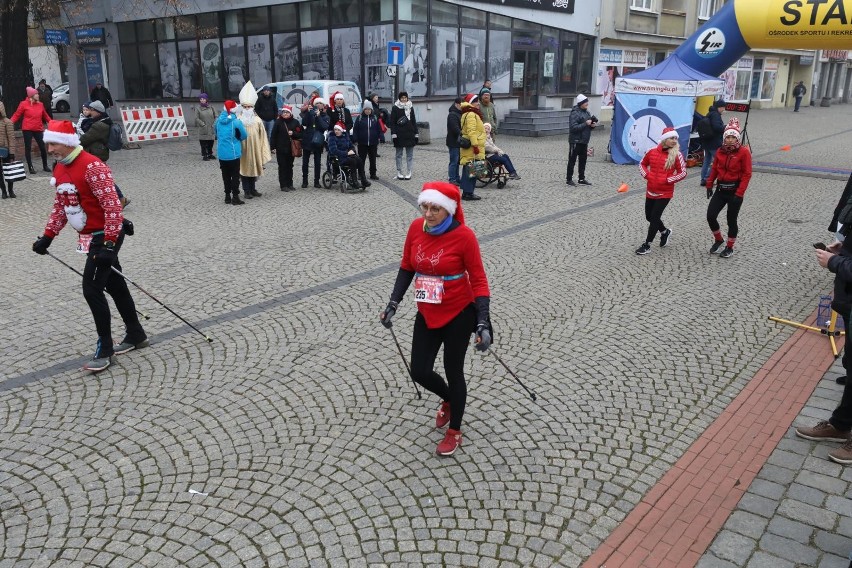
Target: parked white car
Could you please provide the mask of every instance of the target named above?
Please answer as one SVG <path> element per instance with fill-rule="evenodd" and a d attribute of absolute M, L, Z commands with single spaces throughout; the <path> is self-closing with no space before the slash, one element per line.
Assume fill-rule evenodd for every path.
<path fill-rule="evenodd" d="M 66 82 L 61 84 L 54 89 L 51 104 L 52 109 L 56 112 L 65 113 L 70 111 L 70 101 L 69 103 L 70 90 L 69 83 Z"/>

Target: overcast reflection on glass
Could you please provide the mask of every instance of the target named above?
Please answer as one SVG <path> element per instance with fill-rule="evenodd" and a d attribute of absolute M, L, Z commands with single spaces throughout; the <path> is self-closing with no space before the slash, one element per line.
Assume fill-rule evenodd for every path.
<path fill-rule="evenodd" d="M 443 208 L 439 206 L 423 204 L 421 203 L 420 208 L 423 214 L 431 213 L 433 214 L 437 214 L 441 212 Z"/>

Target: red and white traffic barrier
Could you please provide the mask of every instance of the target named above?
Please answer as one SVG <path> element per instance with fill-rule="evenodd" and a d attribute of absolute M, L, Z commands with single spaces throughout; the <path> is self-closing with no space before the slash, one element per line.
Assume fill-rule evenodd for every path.
<path fill-rule="evenodd" d="M 182 137 L 188 137 L 188 132 L 181 106 L 135 107 L 120 109 L 126 137 L 128 142 L 138 142 L 177 138 Z"/>

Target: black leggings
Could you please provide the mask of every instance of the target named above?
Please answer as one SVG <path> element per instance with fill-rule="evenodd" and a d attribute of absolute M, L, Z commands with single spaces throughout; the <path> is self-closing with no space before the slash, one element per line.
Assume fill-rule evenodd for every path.
<path fill-rule="evenodd" d="M 29 167 L 33 169 L 31 150 L 31 142 L 34 137 L 39 149 L 44 169 L 47 169 L 47 151 L 43 139 L 43 132 L 37 131 L 32 131 L 24 130 L 23 132 L 25 155 L 26 160 Z"/>
<path fill-rule="evenodd" d="M 92 259 L 102 247 L 103 234 L 93 237 L 84 269 L 82 285 L 83 293 L 93 315 L 100 343 L 99 356 L 111 356 L 113 352 L 113 342 L 111 334 L 111 314 L 104 292 L 108 293 L 112 296 L 120 315 L 126 326 L 127 336 L 138 341 L 145 339 L 145 333 L 139 321 L 134 302 L 124 278 L 112 271 L 110 267 L 99 266 Z M 125 236 L 121 233 L 115 247 L 116 256 L 120 249 Z M 121 266 L 117 258 L 112 265 L 120 271 Z"/>
<path fill-rule="evenodd" d="M 437 329 L 428 329 L 422 314 L 418 311 L 415 320 L 412 342 L 411 363 L 412 378 L 426 389 L 440 397 L 444 401 L 449 401 L 451 418 L 449 428 L 456 430 L 460 429 L 465 408 L 467 391 L 463 368 L 470 337 L 475 329 L 476 315 L 475 304 L 470 304 L 445 326 Z M 444 368 L 448 383 L 433 370 L 438 351 L 443 343 L 444 349 Z"/>
<path fill-rule="evenodd" d="M 576 161 L 579 162 L 578 167 L 578 179 L 582 180 L 585 179 L 585 171 L 587 159 L 588 144 L 574 143 L 570 143 L 569 160 L 567 170 L 566 181 L 572 180 Z"/>
<path fill-rule="evenodd" d="M 225 195 L 232 193 L 236 196 L 240 191 L 240 159 L 238 158 L 231 160 L 219 160 L 220 167 L 222 174 Z"/>
<path fill-rule="evenodd" d="M 315 149 L 312 147 L 303 147 L 302 173 L 303 179 L 303 183 L 307 183 L 309 166 L 311 156 L 313 155 L 314 177 L 315 183 L 319 183 L 322 170 L 321 162 L 323 151 L 322 147 Z"/>
<path fill-rule="evenodd" d="M 655 235 L 659 232 L 664 232 L 666 229 L 662 220 L 662 215 L 671 198 L 657 199 L 651 199 L 646 196 L 645 209 L 645 216 L 649 224 L 646 241 L 648 243 L 653 242 Z"/>
<path fill-rule="evenodd" d="M 738 225 L 737 221 L 739 212 L 743 202 L 743 198 L 736 196 L 734 191 L 722 191 L 717 189 L 709 201 L 707 212 L 707 220 L 711 231 L 717 231 L 721 229 L 717 219 L 722 209 L 727 205 L 727 212 L 728 234 L 728 238 L 736 238 L 738 234 Z"/>

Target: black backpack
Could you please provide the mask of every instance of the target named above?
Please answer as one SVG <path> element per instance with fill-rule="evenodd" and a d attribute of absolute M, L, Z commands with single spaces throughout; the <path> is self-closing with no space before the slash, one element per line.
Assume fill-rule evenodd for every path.
<path fill-rule="evenodd" d="M 715 136 L 715 132 L 712 127 L 711 122 L 709 116 L 706 116 L 697 122 L 696 129 L 700 138 L 712 138 Z"/>

